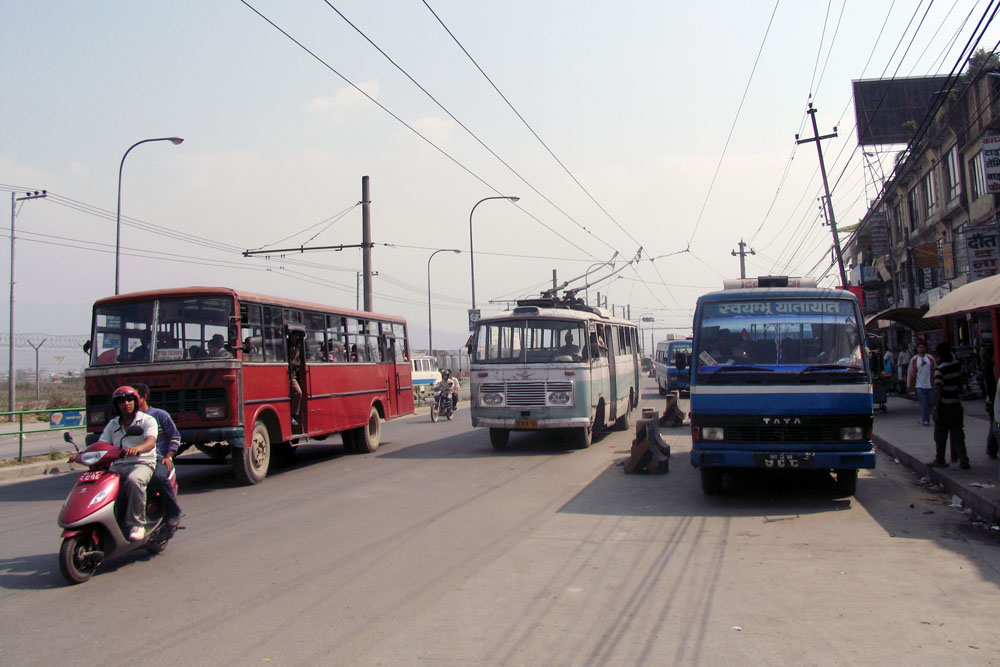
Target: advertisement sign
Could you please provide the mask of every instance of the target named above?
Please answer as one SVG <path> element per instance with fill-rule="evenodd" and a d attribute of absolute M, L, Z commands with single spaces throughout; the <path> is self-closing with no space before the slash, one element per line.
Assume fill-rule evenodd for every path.
<path fill-rule="evenodd" d="M 970 282 L 1000 273 L 1000 248 L 998 248 L 998 241 L 997 228 L 995 224 L 986 224 L 966 227 L 965 234 L 968 258 Z"/>
<path fill-rule="evenodd" d="M 1000 193 L 1000 135 L 994 135 L 988 136 L 982 138 L 982 155 L 985 174 L 986 193 Z"/>
<path fill-rule="evenodd" d="M 480 309 L 469 309 L 468 312 L 469 330 L 470 332 L 474 331 L 476 324 L 480 318 L 481 314 Z"/>

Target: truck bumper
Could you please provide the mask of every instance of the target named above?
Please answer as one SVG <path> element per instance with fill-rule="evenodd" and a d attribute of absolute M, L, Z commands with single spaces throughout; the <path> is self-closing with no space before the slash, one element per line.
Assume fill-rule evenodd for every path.
<path fill-rule="evenodd" d="M 691 464 L 695 467 L 757 468 L 766 469 L 770 466 L 763 466 L 758 462 L 761 455 L 798 454 L 808 453 L 812 455 L 811 459 L 805 464 L 773 466 L 778 469 L 871 469 L 876 467 L 876 457 L 873 449 L 848 451 L 792 452 L 786 451 L 780 452 L 763 450 L 751 451 L 716 450 L 708 449 L 703 450 L 693 449 L 691 453 Z"/>

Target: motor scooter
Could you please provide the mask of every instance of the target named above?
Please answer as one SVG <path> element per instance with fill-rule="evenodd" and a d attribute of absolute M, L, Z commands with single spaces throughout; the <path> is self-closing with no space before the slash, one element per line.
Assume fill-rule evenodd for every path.
<path fill-rule="evenodd" d="M 123 456 L 125 449 L 100 440 L 80 451 L 67 431 L 63 438 L 78 450 L 69 461 L 88 466 L 89 471 L 79 475 L 60 512 L 58 523 L 63 528 L 59 562 L 60 570 L 68 583 L 75 584 L 87 582 L 104 560 L 121 556 L 131 551 L 142 548 L 153 554 L 162 552 L 177 529 L 166 522 L 163 510 L 163 503 L 159 493 L 149 489 L 147 493 L 147 530 L 144 539 L 129 541 L 123 526 L 123 520 L 127 503 L 119 474 L 110 470 L 111 464 Z M 171 469 L 168 479 L 176 494 L 177 488 L 175 469 Z"/>
<path fill-rule="evenodd" d="M 433 393 L 433 397 L 430 414 L 431 420 L 436 423 L 441 416 L 451 421 L 454 413 L 450 392 L 444 392 L 440 389 L 435 389 Z"/>

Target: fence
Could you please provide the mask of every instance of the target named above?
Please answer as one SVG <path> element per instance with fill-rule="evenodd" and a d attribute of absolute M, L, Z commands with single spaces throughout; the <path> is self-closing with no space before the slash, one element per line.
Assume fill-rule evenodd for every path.
<path fill-rule="evenodd" d="M 16 435 L 18 439 L 18 450 L 17 461 L 23 461 L 23 446 L 25 434 L 42 434 L 59 432 L 71 429 L 81 429 L 86 428 L 84 417 L 85 411 L 84 407 L 77 408 L 32 410 L 0 412 L 0 435 L 9 436 Z M 45 428 L 30 428 L 25 431 L 24 416 L 38 414 L 49 414 L 49 426 Z M 15 415 L 17 420 L 17 431 L 9 430 L 3 424 L 13 422 Z M 37 425 L 37 422 L 31 422 L 28 426 Z"/>

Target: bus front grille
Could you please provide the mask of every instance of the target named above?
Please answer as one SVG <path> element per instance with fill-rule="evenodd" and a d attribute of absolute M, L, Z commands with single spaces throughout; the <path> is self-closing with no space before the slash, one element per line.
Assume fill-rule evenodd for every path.
<path fill-rule="evenodd" d="M 573 383 L 564 381 L 552 382 L 539 381 L 541 382 L 509 382 L 483 383 L 480 387 L 480 393 L 501 393 L 505 395 L 505 405 L 509 407 L 544 407 L 546 403 L 546 394 L 552 392 L 564 392 L 572 394 L 573 390 Z"/>
<path fill-rule="evenodd" d="M 200 413 L 201 407 L 206 403 L 218 403 L 225 402 L 226 396 L 226 390 L 222 388 L 201 388 L 197 389 L 171 390 L 152 390 L 150 394 L 150 406 L 165 410 L 172 415 L 187 412 Z M 110 406 L 111 394 L 99 394 L 90 396 L 87 401 L 88 408 L 106 409 Z"/>

